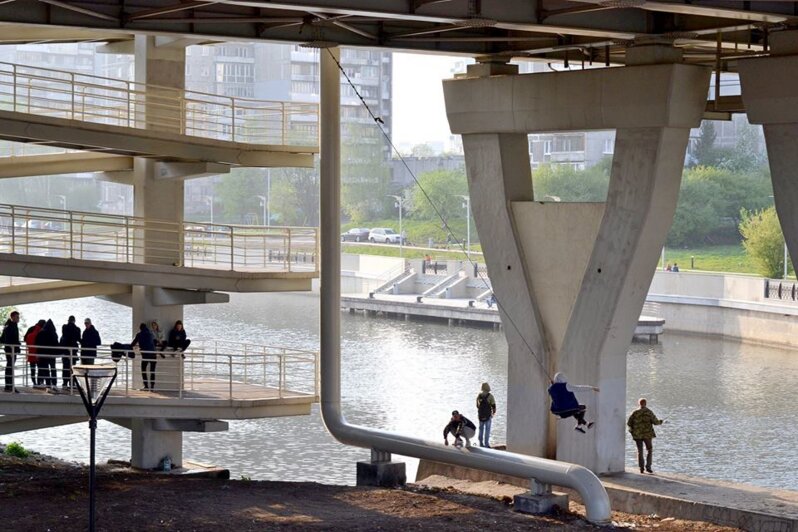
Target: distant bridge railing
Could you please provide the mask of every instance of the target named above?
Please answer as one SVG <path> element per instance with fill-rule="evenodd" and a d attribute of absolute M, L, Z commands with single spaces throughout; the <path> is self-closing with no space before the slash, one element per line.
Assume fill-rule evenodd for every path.
<path fill-rule="evenodd" d="M 0 62 L 0 109 L 36 115 L 132 128 L 165 131 L 198 137 L 242 143 L 282 145 L 318 145 L 318 105 L 310 103 L 271 101 L 239 98 L 139 83 L 117 79 L 18 64 Z"/>
<path fill-rule="evenodd" d="M 0 204 L 0 253 L 144 264 L 155 264 L 240 271 L 318 271 L 318 228 L 211 224 L 188 222 L 175 222 L 139 217 Z"/>
<path fill-rule="evenodd" d="M 775 299 L 783 301 L 798 301 L 798 285 L 795 281 L 777 280 L 765 279 L 764 284 L 764 299 Z"/>
<path fill-rule="evenodd" d="M 91 358 L 94 364 L 112 363 L 118 366 L 118 375 L 112 392 L 113 396 L 142 397 L 140 392 L 149 390 L 150 377 L 154 377 L 153 391 L 180 399 L 186 398 L 235 399 L 278 398 L 300 395 L 319 396 L 318 379 L 319 369 L 317 352 L 278 347 L 213 342 L 204 346 L 192 347 L 184 352 L 167 349 L 163 351 L 146 351 L 122 349 L 112 350 L 111 346 L 99 346 Z M 76 395 L 78 390 L 68 385 L 71 379 L 71 366 L 85 362 L 87 354 L 78 348 L 31 346 L 14 346 L 18 352 L 12 367 L 12 379 L 14 387 L 21 392 L 49 389 L 62 394 Z M 142 367 L 143 355 L 149 355 L 148 359 L 155 363 L 155 369 Z M 37 368 L 31 373 L 31 365 Z"/>

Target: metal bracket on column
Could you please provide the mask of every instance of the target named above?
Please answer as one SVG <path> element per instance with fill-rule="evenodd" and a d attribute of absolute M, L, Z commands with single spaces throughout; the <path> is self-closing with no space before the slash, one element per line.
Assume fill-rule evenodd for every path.
<path fill-rule="evenodd" d="M 549 495 L 552 493 L 551 486 L 550 484 L 542 483 L 535 479 L 530 479 L 530 490 L 531 494 L 536 496 Z"/>
<path fill-rule="evenodd" d="M 371 463 L 386 462 L 391 462 L 391 453 L 374 448 L 371 448 Z"/>

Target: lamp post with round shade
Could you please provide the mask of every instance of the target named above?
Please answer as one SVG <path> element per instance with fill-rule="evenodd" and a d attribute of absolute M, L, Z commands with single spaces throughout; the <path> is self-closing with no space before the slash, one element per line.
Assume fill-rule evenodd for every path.
<path fill-rule="evenodd" d="M 95 437 L 98 415 L 117 376 L 117 366 L 108 364 L 99 364 L 97 365 L 78 365 L 72 366 L 72 373 L 77 384 L 80 395 L 90 419 L 89 423 L 90 431 L 90 466 L 89 489 L 90 502 L 89 509 L 89 532 L 95 531 Z"/>

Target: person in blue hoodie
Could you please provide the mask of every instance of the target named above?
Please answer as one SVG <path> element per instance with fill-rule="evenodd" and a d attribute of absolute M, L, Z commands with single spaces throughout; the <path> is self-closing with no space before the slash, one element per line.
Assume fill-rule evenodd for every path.
<path fill-rule="evenodd" d="M 152 391 L 155 385 L 156 353 L 155 341 L 152 333 L 145 323 L 141 323 L 139 331 L 131 343 L 131 347 L 138 346 L 142 357 L 141 368 L 141 372 L 144 389 Z M 149 366 L 149 380 L 147 370 Z"/>
<path fill-rule="evenodd" d="M 584 391 L 591 390 L 597 392 L 600 390 L 596 387 L 587 385 L 578 385 L 568 384 L 564 373 L 559 372 L 554 375 L 554 380 L 548 391 L 552 401 L 550 410 L 553 414 L 558 416 L 563 419 L 570 417 L 574 417 L 578 423 L 574 428 L 577 432 L 586 433 L 585 428 L 590 429 L 595 423 L 591 421 L 586 421 L 585 417 L 586 411 L 586 406 L 579 403 L 574 391 Z"/>

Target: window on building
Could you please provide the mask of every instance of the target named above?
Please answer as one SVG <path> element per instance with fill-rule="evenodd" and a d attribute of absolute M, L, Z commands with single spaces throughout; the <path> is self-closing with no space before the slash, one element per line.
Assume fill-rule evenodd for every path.
<path fill-rule="evenodd" d="M 614 140 L 613 138 L 609 138 L 604 140 L 604 148 L 603 153 L 606 154 L 613 154 L 614 152 Z"/>
<path fill-rule="evenodd" d="M 216 63 L 216 81 L 220 83 L 254 83 L 254 65 L 250 63 Z"/>
<path fill-rule="evenodd" d="M 548 139 L 543 141 L 543 151 L 544 155 L 550 155 L 552 151 L 552 140 Z"/>

